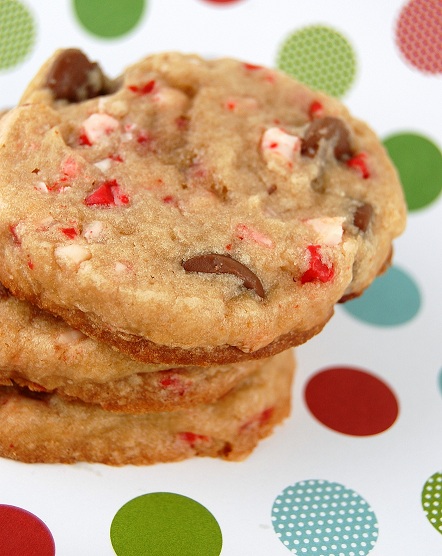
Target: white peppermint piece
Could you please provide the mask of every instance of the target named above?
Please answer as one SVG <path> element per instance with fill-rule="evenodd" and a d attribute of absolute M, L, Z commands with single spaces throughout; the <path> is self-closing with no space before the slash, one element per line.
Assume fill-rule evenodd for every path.
<path fill-rule="evenodd" d="M 301 144 L 301 140 L 298 136 L 292 135 L 277 127 L 273 127 L 266 130 L 263 135 L 261 143 L 261 149 L 263 154 L 266 159 L 274 157 L 279 157 L 290 163 L 294 161 L 296 154 L 300 152 Z"/>
<path fill-rule="evenodd" d="M 319 237 L 320 243 L 330 246 L 334 246 L 340 244 L 342 240 L 344 217 L 324 217 L 320 218 L 315 218 L 306 220 L 306 223 L 316 231 Z"/>
<path fill-rule="evenodd" d="M 106 158 L 94 163 L 95 168 L 96 167 L 103 172 L 104 172 L 108 171 L 111 167 L 112 161 L 112 159 L 108 158 Z"/>
<path fill-rule="evenodd" d="M 75 244 L 70 244 L 68 245 L 60 246 L 56 248 L 54 253 L 57 263 L 62 267 L 70 267 L 74 266 L 78 267 L 82 262 L 89 260 L 92 256 L 89 249 L 83 245 Z"/>
<path fill-rule="evenodd" d="M 119 122 L 113 117 L 103 113 L 93 113 L 83 123 L 83 129 L 89 141 L 93 144 L 97 142 L 114 131 L 119 127 Z"/>
<path fill-rule="evenodd" d="M 104 225 L 102 221 L 92 221 L 86 225 L 83 229 L 83 235 L 85 239 L 90 241 L 99 239 L 103 231 Z"/>
<path fill-rule="evenodd" d="M 48 193 L 48 189 L 46 184 L 42 181 L 39 181 L 34 187 L 34 189 L 40 192 L 44 193 Z"/>
<path fill-rule="evenodd" d="M 66 345 L 73 344 L 77 343 L 87 337 L 83 333 L 77 330 L 71 328 L 59 334 L 56 340 L 57 344 Z"/>
<path fill-rule="evenodd" d="M 119 274 L 127 272 L 128 268 L 124 263 L 120 262 L 116 262 L 114 268 L 116 273 L 117 272 Z"/>

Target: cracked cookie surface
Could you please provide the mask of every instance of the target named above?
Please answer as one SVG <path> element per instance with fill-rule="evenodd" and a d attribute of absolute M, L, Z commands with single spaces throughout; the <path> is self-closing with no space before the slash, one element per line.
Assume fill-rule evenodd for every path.
<path fill-rule="evenodd" d="M 20 105 L 0 119 L 0 251 L 3 262 L 0 279 L 14 294 L 64 318 L 69 324 L 143 361 L 206 364 L 266 356 L 304 341 L 323 328 L 338 301 L 359 295 L 388 264 L 392 241 L 405 226 L 405 204 L 397 175 L 378 138 L 365 124 L 353 118 L 338 101 L 311 90 L 279 72 L 230 59 L 211 60 L 175 53 L 156 54 L 136 63 L 115 80 L 107 79 L 92 62 L 89 66 L 78 52 L 74 57 L 82 70 L 72 75 L 72 63 L 63 70 L 71 80 L 60 92 L 48 76 L 59 75 L 66 51 L 61 51 L 48 61 L 27 89 Z"/>

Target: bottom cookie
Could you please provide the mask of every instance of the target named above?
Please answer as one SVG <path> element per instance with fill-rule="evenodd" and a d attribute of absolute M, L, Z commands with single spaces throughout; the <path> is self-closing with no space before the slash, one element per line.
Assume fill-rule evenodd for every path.
<path fill-rule="evenodd" d="M 173 412 L 134 414 L 118 414 L 106 411 L 97 406 L 78 402 L 69 402 L 55 394 L 35 394 L 23 389 L 0 387 L 0 417 L 2 424 L 0 432 L 0 456 L 30 463 L 71 463 L 83 461 L 115 465 L 143 465 L 164 462 L 177 461 L 196 456 L 206 456 L 238 461 L 250 454 L 260 440 L 270 434 L 275 426 L 289 415 L 291 402 L 291 386 L 294 370 L 293 352 L 289 350 L 271 358 L 255 373 L 249 377 L 238 387 L 215 403 Z"/>

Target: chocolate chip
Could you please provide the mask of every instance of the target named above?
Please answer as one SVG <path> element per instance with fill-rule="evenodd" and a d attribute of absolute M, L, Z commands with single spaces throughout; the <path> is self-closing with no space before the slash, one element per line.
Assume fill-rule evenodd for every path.
<path fill-rule="evenodd" d="M 304 137 L 302 141 L 301 151 L 302 155 L 313 158 L 317 153 L 321 139 L 325 139 L 334 142 L 334 155 L 336 159 L 341 161 L 350 158 L 352 154 L 352 150 L 350 142 L 350 135 L 346 126 L 342 120 L 338 118 L 328 116 L 313 120 L 307 129 Z"/>
<path fill-rule="evenodd" d="M 373 208 L 371 204 L 367 203 L 363 203 L 356 208 L 353 218 L 353 223 L 361 232 L 366 232 L 371 221 L 373 213 Z"/>
<path fill-rule="evenodd" d="M 259 297 L 264 298 L 265 294 L 262 284 L 257 276 L 247 267 L 238 261 L 229 256 L 215 253 L 210 253 L 196 256 L 182 262 L 182 266 L 186 271 L 191 272 L 211 273 L 220 274 L 232 274 L 240 278 L 243 282 L 244 286 L 248 289 L 254 290 Z"/>
<path fill-rule="evenodd" d="M 100 68 L 97 63 L 90 62 L 84 53 L 77 49 L 67 49 L 62 51 L 53 63 L 47 75 L 46 84 L 53 92 L 55 99 L 62 99 L 72 102 L 78 102 L 98 96 L 103 92 L 105 84 L 105 78 Z"/>

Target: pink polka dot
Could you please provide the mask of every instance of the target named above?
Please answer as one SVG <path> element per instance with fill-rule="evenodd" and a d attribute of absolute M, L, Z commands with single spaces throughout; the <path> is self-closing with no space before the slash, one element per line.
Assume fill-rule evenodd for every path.
<path fill-rule="evenodd" d="M 335 431 L 354 436 L 368 436 L 380 433 L 391 427 L 397 419 L 399 409 L 399 405 L 395 395 L 389 387 L 381 380 L 370 373 L 362 370 L 348 367 L 330 367 L 319 372 L 311 378 L 307 384 L 304 395 L 306 403 L 313 416 L 326 426 Z"/>
<path fill-rule="evenodd" d="M 18 507 L 6 505 L 0 505 L 0 554 L 3 556 L 40 556 L 55 556 L 55 546 L 53 538 L 49 530 L 41 520 L 31 513 Z"/>
<path fill-rule="evenodd" d="M 441 0 L 410 0 L 402 9 L 399 15 L 396 28 L 396 42 L 402 54 L 408 62 L 414 66 L 419 70 L 426 73 L 436 74 L 442 72 L 442 4 Z"/>

